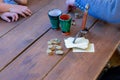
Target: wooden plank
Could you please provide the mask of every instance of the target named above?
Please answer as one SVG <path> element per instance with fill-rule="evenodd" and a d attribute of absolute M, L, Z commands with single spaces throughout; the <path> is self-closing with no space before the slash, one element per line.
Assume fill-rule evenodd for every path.
<path fill-rule="evenodd" d="M 50 30 L 46 35 L 41 38 L 26 51 L 20 56 L 10 65 L 6 68 L 8 69 L 3 70 L 0 74 L 0 79 L 3 80 L 9 80 L 7 79 L 13 80 L 17 80 L 15 79 L 20 80 L 41 80 L 52 68 L 53 67 L 58 63 L 60 59 L 63 59 L 61 58 L 65 56 L 63 55 L 59 56 L 54 54 L 53 56 L 49 56 L 46 52 L 47 48 L 47 41 L 51 40 L 49 39 L 57 38 L 61 40 L 62 41 L 61 44 L 63 48 L 63 49 L 66 53 L 68 49 L 65 49 L 64 44 L 63 46 L 63 41 L 64 37 L 65 36 L 61 35 L 61 31 L 56 31 Z M 7 76 L 7 74 L 11 74 L 11 72 L 13 72 L 12 75 Z"/>
<path fill-rule="evenodd" d="M 98 66 L 93 66 L 89 68 L 89 72 L 93 73 L 89 75 L 95 80 L 96 80 L 96 79 L 102 70 L 105 66 L 106 64 L 112 56 L 117 48 L 119 44 L 120 40 L 120 29 L 119 24 L 117 25 L 99 23 L 95 25 L 96 28 L 92 30 L 93 33 L 89 36 L 93 36 L 97 38 L 97 40 L 93 40 L 94 38 L 92 39 L 93 43 L 94 41 L 96 45 L 95 44 L 96 52 L 95 57 L 90 57 L 92 58 L 87 59 L 88 61 L 92 59 L 93 58 L 94 58 L 93 62 L 90 63 L 93 64 L 97 65 Z M 94 72 L 91 72 L 93 71 L 96 67 L 96 71 Z M 99 61 L 99 65 L 97 62 L 95 61 Z"/>
<path fill-rule="evenodd" d="M 81 27 L 79 27 L 81 23 L 81 19 L 80 18 L 80 22 L 78 21 L 79 23 L 77 27 L 73 26 L 71 28 L 71 35 L 69 36 L 63 36 L 61 31 L 60 30 L 58 31 L 51 30 L 49 31 L 36 42 L 29 48 L 14 61 L 8 66 L 0 73 L 0 79 L 3 80 L 17 80 L 15 79 L 20 80 L 40 80 L 44 78 L 48 73 L 49 75 L 49 71 L 50 73 L 54 67 L 62 60 L 69 50 L 65 48 L 63 40 L 65 40 L 63 39 L 71 36 L 75 36 L 77 30 L 78 32 L 80 28 Z M 57 38 L 61 40 L 62 42 L 63 49 L 65 53 L 64 55 L 58 56 L 59 55 L 48 56 L 46 53 L 47 45 L 47 41 L 53 38 Z M 90 17 L 88 21 L 91 22 L 86 24 L 88 25 L 86 26 L 88 26 L 92 25 L 90 23 L 94 22 L 94 20 Z"/>
<path fill-rule="evenodd" d="M 65 56 L 65 57 L 48 75 L 44 80 L 96 80 L 98 76 L 106 64 L 113 54 L 119 43 L 120 39 L 120 29 L 119 25 L 111 25 L 98 23 L 98 24 L 95 25 L 93 29 L 89 32 L 88 37 L 89 41 L 95 44 L 95 53 L 75 53 L 71 52 Z"/>
<path fill-rule="evenodd" d="M 64 3 L 64 0 L 63 1 L 63 2 L 55 0 L 53 2 L 49 3 L 50 4 L 40 9 L 37 13 L 32 16 L 27 20 L 21 24 L 16 28 L 11 31 L 1 38 L 0 39 L 0 70 L 4 68 L 6 66 L 17 56 L 31 44 L 39 37 L 43 35 L 48 29 L 49 31 L 50 25 L 49 20 L 47 14 L 48 10 L 52 9 L 53 8 L 61 8 L 59 9 L 64 10 L 64 6 L 60 6 Z M 60 2 L 57 4 L 55 3 Z"/>
<path fill-rule="evenodd" d="M 13 29 L 26 20 L 30 18 L 29 17 L 27 18 L 20 18 L 19 21 L 10 23 L 6 22 L 2 20 L 0 20 L 0 38 L 6 34 L 8 32 Z M 28 8 L 29 7 L 30 8 L 33 13 L 33 14 L 37 12 L 37 11 L 51 2 L 50 0 L 29 0 Z"/>

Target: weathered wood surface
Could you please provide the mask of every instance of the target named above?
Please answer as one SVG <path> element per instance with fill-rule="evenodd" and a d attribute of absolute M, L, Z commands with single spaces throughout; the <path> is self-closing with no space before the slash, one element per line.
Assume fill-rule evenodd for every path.
<path fill-rule="evenodd" d="M 43 36 L 35 43 L 29 48 L 25 51 L 16 59 L 3 70 L 2 71 L 0 74 L 0 79 L 3 80 L 8 80 L 6 79 L 13 80 L 39 80 L 44 79 L 49 72 L 51 72 L 52 68 L 53 70 L 54 68 L 58 63 L 59 65 L 59 63 L 69 51 L 69 49 L 66 49 L 64 46 L 64 38 L 70 37 L 68 36 L 63 36 L 61 31 L 60 30 L 56 31 L 50 29 L 47 33 Z M 61 43 L 63 44 L 61 44 L 63 47 L 63 51 L 64 49 L 65 54 L 60 56 L 57 55 L 49 56 L 46 54 L 47 45 L 47 41 L 51 39 L 54 39 L 52 38 L 57 38 L 61 40 L 62 41 Z M 77 32 L 81 29 L 80 28 L 81 19 L 80 22 L 78 21 L 79 23 L 77 27 L 73 26 L 71 28 L 71 35 L 69 36 L 75 36 L 76 32 Z M 89 17 L 88 21 L 90 22 L 87 23 L 87 27 L 89 27 L 95 20 L 90 17 Z M 11 75 L 9 76 L 5 77 L 6 75 Z M 11 74 L 12 72 L 12 76 Z"/>
<path fill-rule="evenodd" d="M 21 54 L 20 53 L 23 49 L 15 50 L 16 48 L 16 46 L 23 48 L 25 48 L 24 46 L 20 46 L 15 44 L 15 48 L 13 48 L 14 53 L 13 54 L 11 53 L 4 55 L 4 58 L 1 58 L 1 61 L 8 57 L 9 56 L 8 60 L 6 60 L 6 63 L 10 61 L 15 57 L 17 56 L 18 58 L 17 59 L 13 60 L 13 62 L 6 67 L 6 65 L 5 64 L 1 64 L 6 68 L 1 71 L 0 76 L 1 80 L 5 80 L 9 79 L 13 80 L 17 79 L 28 80 L 38 79 L 39 80 L 43 78 L 58 64 L 60 60 L 64 58 L 65 55 L 62 56 L 56 56 L 58 55 L 53 56 L 49 56 L 46 54 L 47 42 L 49 40 L 53 38 L 60 38 L 62 42 L 62 46 L 64 47 L 63 41 L 65 37 L 66 36 L 63 36 L 61 31 L 57 31 L 51 30 L 47 32 L 45 32 L 47 33 L 43 35 L 45 36 L 40 37 L 40 38 L 35 44 L 31 45 L 31 46 L 27 51 L 23 51 L 21 55 L 18 57 L 17 55 Z M 75 36 L 76 33 L 80 30 L 81 20 L 82 19 L 78 19 L 76 23 L 77 23 L 77 25 L 76 27 L 74 26 L 71 27 L 71 35 L 69 36 Z M 15 31 L 18 30 L 20 32 L 25 32 L 24 34 L 25 36 L 26 32 L 33 33 L 31 32 L 30 32 L 33 28 L 30 30 L 28 29 L 30 28 L 25 28 L 25 31 L 22 31 L 24 30 L 17 27 Z M 91 25 L 95 20 L 90 17 L 88 19 L 87 27 L 90 27 Z M 42 26 L 41 27 L 41 32 L 38 28 L 37 28 L 41 33 L 43 29 L 44 30 L 44 28 L 47 30 L 49 30 L 50 25 L 44 25 Z M 64 48 L 65 53 L 66 55 L 69 50 Z M 27 24 L 26 27 L 28 26 L 28 25 L 32 27 L 31 24 L 23 23 L 21 24 Z M 39 14 L 42 16 L 43 16 L 41 12 L 42 11 L 36 13 Z M 38 16 L 33 16 L 35 15 L 31 16 L 37 19 Z M 44 24 L 44 22 L 41 23 L 37 22 L 35 22 L 41 25 L 41 24 Z M 6 75 L 10 75 L 11 76 L 3 77 Z M 38 31 L 36 29 L 35 35 Z M 21 37 L 16 37 L 17 40 L 18 39 Z M 16 39 L 15 41 L 12 41 L 18 43 Z M 23 35 L 23 39 L 20 41 L 24 40 L 24 36 Z M 4 52 L 2 53 L 7 53 L 7 50 L 6 52 L 2 51 Z M 11 56 L 8 54 L 12 54 Z M 47 20 L 46 18 L 43 19 Z M 48 16 L 46 15 L 45 15 L 46 17 Z M 33 19 L 34 21 L 36 20 L 34 19 Z M 35 26 L 37 26 L 36 23 Z M 6 47 L 9 48 L 9 46 Z M 12 50 L 11 47 L 10 50 Z M 10 74 L 13 73 L 13 75 Z M 47 23 L 49 23 L 48 21 Z M 47 26 L 48 28 L 46 28 Z M 10 31 L 12 32 L 14 31 Z M 8 34 L 10 34 L 9 32 Z M 14 33 L 10 33 L 12 34 Z M 7 35 L 6 33 L 5 37 L 6 35 Z M 2 37 L 4 38 L 4 36 Z M 0 49 L 2 50 L 4 49 Z M 31 72 L 32 70 L 32 74 Z M 35 70 L 35 74 L 34 72 Z M 6 39 L 7 37 L 5 38 Z M 25 45 L 26 47 L 26 44 Z M 38 71 L 39 70 L 41 71 Z"/>
<path fill-rule="evenodd" d="M 18 26 L 20 24 L 24 21 L 28 19 L 29 18 L 31 18 L 29 17 L 27 18 L 19 18 L 21 19 L 17 22 L 8 23 L 0 19 L 0 38 L 10 31 L 11 30 Z M 33 15 L 39 10 L 43 7 L 47 5 L 52 1 L 49 0 L 29 0 L 28 5 L 29 9 L 30 8 L 33 13 Z"/>
<path fill-rule="evenodd" d="M 0 80 L 52 80 L 96 80 L 96 79 L 110 58 L 113 54 L 115 50 L 118 45 L 120 38 L 120 29 L 119 25 L 112 25 L 104 24 L 100 22 L 96 22 L 96 23 L 90 30 L 86 37 L 93 43 L 95 44 L 95 53 L 73 53 L 70 49 L 66 49 L 64 45 L 64 38 L 70 37 L 71 36 L 75 36 L 75 35 L 80 29 L 82 19 L 76 19 L 77 26 L 72 26 L 71 28 L 71 32 L 70 36 L 63 36 L 61 31 L 59 30 L 57 31 L 50 29 L 51 25 L 49 21 L 49 19 L 47 15 L 48 10 L 55 8 L 60 8 L 64 13 L 66 9 L 65 2 L 67 0 L 51 0 L 53 1 L 45 0 L 39 0 L 41 1 L 36 0 L 32 0 L 28 3 L 30 8 L 33 12 L 33 14 L 31 17 L 24 19 L 20 19 L 18 22 L 10 23 L 1 22 L 2 27 L 0 27 L 0 76 Z M 48 56 L 46 53 L 47 45 L 47 41 L 53 38 L 57 38 L 61 40 L 61 44 L 65 53 L 64 55 L 58 55 Z M 95 21 L 92 17 L 88 17 L 87 23 L 86 27 L 90 27 Z"/>
<path fill-rule="evenodd" d="M 96 80 L 96 79 L 108 61 L 113 54 L 119 43 L 120 39 L 120 29 L 119 25 L 106 25 L 101 23 L 97 23 L 90 31 L 88 35 L 88 39 L 91 40 L 89 41 L 95 44 L 95 53 L 73 53 L 71 52 L 65 56 L 65 57 L 48 75 L 45 79 L 46 80 L 79 80 Z"/>
<path fill-rule="evenodd" d="M 49 20 L 47 14 L 48 10 L 49 10 L 53 8 L 61 8 L 59 9 L 64 10 L 64 6 L 60 6 L 64 4 L 64 0 L 62 2 L 60 1 L 54 0 L 52 1 L 48 4 L 44 5 L 41 9 L 34 14 L 28 19 L 22 23 L 18 25 L 15 29 L 13 29 L 5 35 L 4 36 L 0 38 L 0 64 L 1 62 L 0 67 L 0 69 L 4 68 L 11 61 L 17 56 L 20 54 L 30 45 L 38 38 L 44 34 L 45 32 L 49 30 L 50 26 Z M 58 2 L 58 4 L 55 3 Z M 46 2 L 47 4 L 47 1 Z"/>

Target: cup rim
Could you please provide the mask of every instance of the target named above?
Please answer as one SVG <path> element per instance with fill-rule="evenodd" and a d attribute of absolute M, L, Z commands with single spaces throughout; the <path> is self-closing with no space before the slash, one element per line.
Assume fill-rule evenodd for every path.
<path fill-rule="evenodd" d="M 59 19 L 63 21 L 67 21 L 71 19 L 72 17 L 71 18 L 70 14 L 61 14 L 59 17 Z M 65 15 L 69 16 L 69 18 L 64 20 L 65 19 L 61 19 L 61 16 L 65 16 Z"/>
<path fill-rule="evenodd" d="M 54 16 L 54 15 L 50 15 L 50 13 L 49 12 L 53 10 L 58 10 L 60 12 L 57 16 L 61 15 L 62 13 L 62 11 L 60 9 L 56 8 L 49 10 L 48 13 L 49 16 Z M 55 16 L 56 16 L 57 15 L 55 15 Z"/>

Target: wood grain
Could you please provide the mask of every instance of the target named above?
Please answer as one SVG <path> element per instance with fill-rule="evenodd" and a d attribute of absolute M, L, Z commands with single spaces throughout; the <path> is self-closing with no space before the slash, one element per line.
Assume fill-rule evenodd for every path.
<path fill-rule="evenodd" d="M 51 30 L 51 29 L 45 34 L 41 37 L 40 38 L 40 39 L 33 44 L 16 59 L 3 70 L 2 71 L 0 74 L 0 79 L 3 80 L 9 80 L 7 79 L 14 80 L 41 80 L 45 78 L 54 68 L 55 67 L 60 63 L 58 62 L 62 62 L 61 61 L 66 55 L 69 51 L 69 49 L 66 49 L 64 45 L 64 38 L 70 37 L 71 36 L 75 36 L 76 32 L 80 31 L 81 19 L 77 22 L 79 22 L 78 26 L 72 26 L 71 29 L 71 35 L 67 36 L 63 36 L 61 31 L 60 30 L 56 31 L 57 30 Z M 47 45 L 47 41 L 51 39 L 54 39 L 52 38 L 57 38 L 61 40 L 62 42 L 62 46 L 64 51 L 64 55 L 55 55 L 55 54 L 52 56 L 48 56 L 46 53 Z M 90 26 L 93 21 L 94 23 L 94 18 L 93 20 L 90 16 L 89 18 L 89 23 L 88 21 L 87 26 Z M 12 76 L 11 74 L 12 72 Z"/>
<path fill-rule="evenodd" d="M 95 25 L 93 29 L 89 32 L 88 37 L 89 41 L 95 44 L 95 53 L 73 53 L 71 52 L 67 55 L 65 57 L 48 75 L 44 80 L 96 80 L 102 70 L 105 66 L 106 64 L 113 54 L 119 43 L 120 37 L 120 29 L 119 25 L 111 25 L 99 23 Z"/>
<path fill-rule="evenodd" d="M 47 34 L 42 37 L 34 44 L 26 51 L 20 56 L 10 65 L 0 73 L 0 79 L 3 80 L 17 80 L 15 79 L 20 80 L 41 80 L 48 72 L 49 74 L 49 72 L 59 61 L 60 60 L 61 60 L 63 56 L 64 58 L 64 55 L 55 55 L 55 54 L 51 56 L 50 56 L 46 53 L 47 47 L 47 41 L 51 40 L 49 39 L 57 38 L 61 40 L 62 41 L 61 44 L 65 53 L 67 52 L 67 48 L 66 50 L 63 44 L 63 41 L 64 37 L 61 33 L 61 31 L 56 31 L 50 30 Z M 6 75 L 11 75 L 9 76 Z M 11 74 L 12 72 L 12 76 Z"/>
<path fill-rule="evenodd" d="M 13 29 L 26 20 L 30 18 L 31 17 L 26 18 L 22 18 L 20 17 L 19 21 L 15 22 L 13 22 L 9 23 L 4 21 L 0 19 L 0 38 L 6 34 Z M 51 2 L 50 0 L 29 0 L 28 6 L 33 13 L 33 14 L 37 12 L 37 11 Z"/>
<path fill-rule="evenodd" d="M 33 12 L 34 12 L 32 16 L 26 19 L 21 19 L 20 21 L 13 23 L 7 24 L 4 22 L 0 23 L 6 28 L 1 27 L 2 30 L 3 28 L 3 32 L 0 33 L 3 37 L 0 37 L 0 80 L 96 80 L 99 75 L 106 64 L 114 53 L 114 52 L 119 44 L 120 40 L 120 29 L 119 25 L 105 24 L 99 21 L 92 27 L 86 36 L 90 41 L 90 42 L 95 44 L 95 52 L 93 53 L 73 53 L 71 49 L 66 49 L 63 42 L 65 38 L 70 37 L 74 37 L 76 34 L 81 28 L 81 23 L 82 19 L 76 19 L 76 25 L 78 26 L 71 26 L 71 34 L 68 36 L 63 36 L 61 31 L 59 30 L 53 30 L 49 27 L 51 27 L 47 13 L 50 9 L 57 8 L 61 9 L 64 14 L 66 9 L 65 2 L 67 0 L 53 0 L 51 1 L 47 0 L 43 0 L 37 1 L 39 0 L 29 1 L 29 6 Z M 47 45 L 47 41 L 54 38 L 57 38 L 61 40 L 61 44 L 63 48 L 64 52 L 64 55 L 58 55 L 48 56 L 46 53 Z M 87 28 L 88 28 L 94 23 L 95 19 L 89 16 L 87 22 Z M 72 17 L 74 17 L 74 13 L 71 13 Z M 8 28 L 8 26 L 9 25 L 12 27 Z"/>
<path fill-rule="evenodd" d="M 7 66 L 7 64 L 13 60 L 26 49 L 38 38 L 44 34 L 44 33 L 50 29 L 50 24 L 47 14 L 48 10 L 52 9 L 53 8 L 61 8 L 61 10 L 64 10 L 64 6 L 62 6 L 60 5 L 64 3 L 64 2 L 56 4 L 55 5 L 56 1 L 57 0 L 54 0 L 54 1 L 50 3 L 42 8 L 36 13 L 33 15 L 28 19 L 22 23 L 14 29 L 11 31 L 7 33 L 7 34 L 0 38 L 0 64 L 1 62 L 0 66 L 0 70 L 6 66 Z"/>

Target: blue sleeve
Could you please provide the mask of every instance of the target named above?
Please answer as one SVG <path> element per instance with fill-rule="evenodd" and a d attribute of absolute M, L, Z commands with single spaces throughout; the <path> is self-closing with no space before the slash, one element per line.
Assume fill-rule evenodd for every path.
<path fill-rule="evenodd" d="M 85 5 L 88 3 L 90 6 L 88 13 L 90 15 L 94 17 L 108 22 L 113 23 L 120 23 L 120 10 L 119 12 L 120 8 L 120 0 L 75 0 L 75 5 L 78 7 L 82 10 L 86 9 L 85 8 Z"/>
<path fill-rule="evenodd" d="M 5 2 L 3 3 L 12 4 L 18 4 L 13 0 L 2 0 Z"/>

